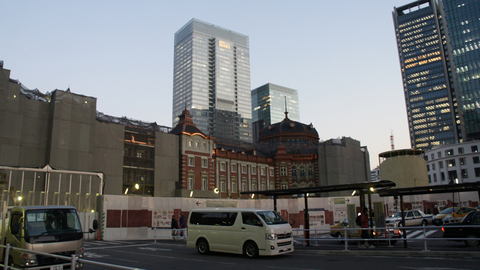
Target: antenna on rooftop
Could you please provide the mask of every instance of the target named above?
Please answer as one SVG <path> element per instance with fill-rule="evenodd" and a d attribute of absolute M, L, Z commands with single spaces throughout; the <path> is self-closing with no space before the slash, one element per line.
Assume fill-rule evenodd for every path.
<path fill-rule="evenodd" d="M 390 140 L 391 146 L 391 150 L 394 150 L 395 149 L 394 144 L 394 139 L 393 130 L 391 130 Z"/>

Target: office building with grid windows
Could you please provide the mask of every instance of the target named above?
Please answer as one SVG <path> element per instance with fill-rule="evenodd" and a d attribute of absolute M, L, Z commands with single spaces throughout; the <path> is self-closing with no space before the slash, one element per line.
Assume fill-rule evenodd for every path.
<path fill-rule="evenodd" d="M 245 144 L 252 143 L 251 121 L 252 117 L 251 109 L 250 80 L 249 40 L 248 36 L 195 19 L 193 19 L 175 33 L 174 58 L 174 77 L 172 119 L 173 127 L 177 124 L 182 111 L 188 109 L 193 116 L 193 120 L 201 131 L 216 138 L 217 142 L 229 144 Z"/>
<path fill-rule="evenodd" d="M 393 15 L 408 119 L 411 144 L 412 148 L 428 150 L 442 145 L 480 139 L 480 20 L 480 0 L 467 1 L 445 0 L 441 1 L 429 0 L 419 0 L 403 6 L 394 8 Z"/>

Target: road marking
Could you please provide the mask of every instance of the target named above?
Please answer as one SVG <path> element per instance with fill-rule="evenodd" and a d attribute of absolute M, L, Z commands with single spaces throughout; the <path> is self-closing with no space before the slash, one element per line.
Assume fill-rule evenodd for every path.
<path fill-rule="evenodd" d="M 436 230 L 430 230 L 426 232 L 424 236 L 423 231 L 422 233 L 423 234 L 415 238 L 418 239 L 423 238 L 425 237 L 423 236 L 427 237 L 432 234 L 436 232 Z"/>
<path fill-rule="evenodd" d="M 172 249 L 164 249 L 160 248 L 144 247 L 140 247 L 137 249 L 143 250 L 158 251 L 172 251 Z"/>
<path fill-rule="evenodd" d="M 89 252 L 84 252 L 84 257 L 93 258 L 100 258 L 107 257 L 110 255 L 105 255 Z"/>
<path fill-rule="evenodd" d="M 151 244 L 138 244 L 136 245 L 132 245 L 116 246 L 106 246 L 102 247 L 88 248 L 88 250 L 104 249 L 115 248 L 132 247 L 144 246 L 148 246 Z"/>

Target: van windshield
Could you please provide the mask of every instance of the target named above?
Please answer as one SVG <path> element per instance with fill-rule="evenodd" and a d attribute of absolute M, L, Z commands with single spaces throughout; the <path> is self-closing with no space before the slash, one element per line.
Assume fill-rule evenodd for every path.
<path fill-rule="evenodd" d="M 30 210 L 25 212 L 25 237 L 27 242 L 34 243 L 54 241 L 62 241 L 77 240 L 81 239 L 83 235 L 80 222 L 76 211 L 72 209 L 43 209 L 39 210 Z"/>
<path fill-rule="evenodd" d="M 287 224 L 288 222 L 281 216 L 277 213 L 273 211 L 263 211 L 261 212 L 257 212 L 258 214 L 264 221 L 267 225 L 276 224 Z"/>

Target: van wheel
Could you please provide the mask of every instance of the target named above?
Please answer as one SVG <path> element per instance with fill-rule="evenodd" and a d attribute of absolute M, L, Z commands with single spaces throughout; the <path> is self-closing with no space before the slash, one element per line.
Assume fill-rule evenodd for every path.
<path fill-rule="evenodd" d="M 258 256 L 258 248 L 256 244 L 252 241 L 249 241 L 244 244 L 244 255 L 250 258 L 254 258 Z"/>
<path fill-rule="evenodd" d="M 466 240 L 464 241 L 467 246 L 472 247 L 476 246 L 480 243 L 479 242 L 478 240 L 471 239 L 473 240 Z M 471 238 L 478 238 L 474 235 L 468 235 L 466 238 L 470 239 Z"/>
<path fill-rule="evenodd" d="M 203 239 L 199 239 L 197 243 L 197 251 L 201 254 L 208 254 L 209 252 L 209 245 L 207 241 L 208 240 L 201 238 Z"/>

